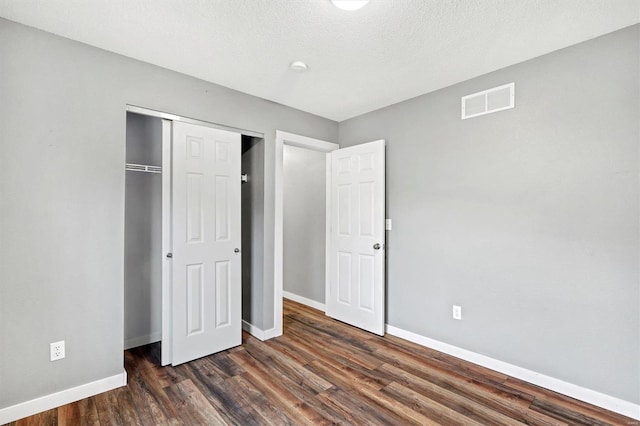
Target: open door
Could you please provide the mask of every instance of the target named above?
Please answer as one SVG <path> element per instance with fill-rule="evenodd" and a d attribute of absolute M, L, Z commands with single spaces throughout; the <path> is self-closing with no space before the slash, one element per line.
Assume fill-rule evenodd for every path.
<path fill-rule="evenodd" d="M 237 133 L 175 121 L 173 125 L 171 189 L 171 208 L 172 253 L 168 253 L 171 265 L 171 313 L 170 318 L 171 346 L 171 364 L 176 365 L 236 346 L 241 344 L 241 213 L 240 181 L 241 169 L 241 135 Z"/>
<path fill-rule="evenodd" d="M 384 335 L 385 301 L 385 141 L 381 140 L 332 151 L 329 155 L 331 164 L 331 180 L 329 184 L 331 226 L 328 253 L 328 272 L 326 312 L 331 317 L 379 335 Z"/>

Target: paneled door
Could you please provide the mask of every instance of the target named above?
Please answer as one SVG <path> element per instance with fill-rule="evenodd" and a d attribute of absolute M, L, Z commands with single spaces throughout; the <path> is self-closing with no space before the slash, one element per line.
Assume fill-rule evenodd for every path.
<path fill-rule="evenodd" d="M 330 199 L 330 221 L 331 225 L 328 254 L 328 282 L 326 312 L 331 317 L 379 335 L 384 335 L 385 301 L 385 141 L 381 140 L 332 151 L 329 155 L 331 164 Z"/>
<path fill-rule="evenodd" d="M 241 344 L 241 256 L 240 252 L 241 232 L 240 196 L 241 174 L 241 135 L 237 133 L 175 121 L 173 127 L 172 164 L 172 273 L 171 331 L 172 364 L 176 365 L 236 346 Z"/>

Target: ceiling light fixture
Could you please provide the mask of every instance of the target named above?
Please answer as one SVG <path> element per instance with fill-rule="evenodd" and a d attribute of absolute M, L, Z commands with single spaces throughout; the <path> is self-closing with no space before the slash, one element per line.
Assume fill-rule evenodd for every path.
<path fill-rule="evenodd" d="M 295 61 L 290 64 L 290 69 L 297 72 L 304 72 L 308 70 L 308 68 L 307 64 L 301 61 Z"/>
<path fill-rule="evenodd" d="M 352 11 L 360 9 L 366 5 L 370 0 L 331 0 L 334 6 L 343 10 Z"/>

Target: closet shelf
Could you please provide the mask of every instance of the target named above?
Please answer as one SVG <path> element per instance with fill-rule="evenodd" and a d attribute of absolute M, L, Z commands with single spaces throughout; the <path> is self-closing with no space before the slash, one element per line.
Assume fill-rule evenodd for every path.
<path fill-rule="evenodd" d="M 158 166 L 140 164 L 130 163 L 126 163 L 125 166 L 125 170 L 130 171 L 134 171 L 152 173 L 162 173 L 162 167 Z"/>

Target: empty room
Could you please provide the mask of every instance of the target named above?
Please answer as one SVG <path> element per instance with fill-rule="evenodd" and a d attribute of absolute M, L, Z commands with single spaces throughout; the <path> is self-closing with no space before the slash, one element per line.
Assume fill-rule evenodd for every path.
<path fill-rule="evenodd" d="M 321 424 L 370 425 L 640 425 L 640 0 L 127 0 L 0 0 L 0 425 Z"/>

